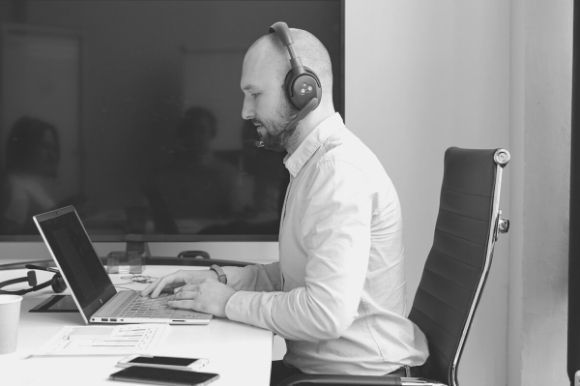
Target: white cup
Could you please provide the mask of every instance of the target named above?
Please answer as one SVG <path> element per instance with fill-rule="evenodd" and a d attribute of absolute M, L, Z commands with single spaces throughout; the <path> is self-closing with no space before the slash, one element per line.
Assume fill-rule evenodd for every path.
<path fill-rule="evenodd" d="M 0 354 L 10 353 L 16 350 L 18 327 L 20 316 L 20 307 L 23 296 L 15 295 L 0 294 Z"/>

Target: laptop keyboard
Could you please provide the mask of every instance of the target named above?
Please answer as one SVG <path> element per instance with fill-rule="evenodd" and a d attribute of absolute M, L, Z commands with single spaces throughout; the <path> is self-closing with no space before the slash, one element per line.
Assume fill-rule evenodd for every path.
<path fill-rule="evenodd" d="M 178 309 L 171 308 L 167 305 L 167 301 L 173 297 L 167 296 L 155 299 L 138 296 L 130 299 L 131 300 L 124 310 L 119 313 L 119 316 L 124 317 L 137 317 L 160 316 L 171 316 Z"/>
<path fill-rule="evenodd" d="M 120 302 L 115 307 L 115 311 L 113 311 L 113 316 L 123 318 L 182 318 L 192 319 L 201 318 L 207 318 L 206 314 L 199 313 L 189 310 L 185 310 L 172 308 L 166 303 L 170 300 L 174 299 L 174 295 L 161 296 L 155 299 L 141 296 L 136 292 Z"/>

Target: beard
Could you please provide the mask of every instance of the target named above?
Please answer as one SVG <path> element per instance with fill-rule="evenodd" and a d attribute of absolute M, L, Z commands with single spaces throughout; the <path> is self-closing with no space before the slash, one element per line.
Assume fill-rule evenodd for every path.
<path fill-rule="evenodd" d="M 264 148 L 272 151 L 281 152 L 286 151 L 286 146 L 288 139 L 293 135 L 296 130 L 297 125 L 289 125 L 291 122 L 294 115 L 290 106 L 286 104 L 278 111 L 278 119 L 261 120 L 261 119 L 252 119 L 253 125 L 265 127 L 266 131 L 259 139 L 263 145 Z"/>

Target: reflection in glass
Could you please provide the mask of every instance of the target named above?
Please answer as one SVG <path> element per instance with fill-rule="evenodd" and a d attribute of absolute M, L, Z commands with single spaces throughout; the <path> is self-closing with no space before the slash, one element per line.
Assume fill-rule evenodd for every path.
<path fill-rule="evenodd" d="M 31 233 L 33 230 L 32 215 L 55 208 L 57 204 L 56 197 L 57 170 L 60 157 L 58 132 L 55 126 L 47 122 L 34 118 L 25 116 L 16 121 L 9 134 L 5 151 L 5 166 L 0 185 L 0 228 L 3 233 L 14 234 Z"/>
<path fill-rule="evenodd" d="M 280 211 L 288 176 L 282 162 L 283 155 L 255 148 L 256 131 L 241 119 L 242 95 L 239 85 L 243 55 L 248 46 L 275 21 L 284 20 L 291 26 L 307 29 L 319 37 L 330 50 L 335 74 L 335 106 L 342 112 L 342 51 L 341 0 L 284 1 L 118 0 L 110 1 L 28 0 L 10 2 L 13 7 L 0 6 L 0 43 L 0 148 L 8 152 L 11 129 L 21 117 L 27 116 L 54 126 L 56 134 L 43 134 L 34 146 L 41 155 L 25 156 L 30 163 L 35 163 L 36 172 L 16 173 L 9 169 L 7 153 L 0 157 L 0 170 L 4 176 L 1 188 L 0 206 L 3 216 L 0 238 L 11 239 L 7 234 L 37 235 L 30 223 L 30 216 L 55 206 L 74 203 L 95 240 L 125 240 L 130 235 L 143 235 L 145 240 L 203 239 L 212 234 L 231 240 L 255 234 L 260 239 L 276 239 Z M 14 197 L 26 197 L 18 190 L 28 192 L 27 205 L 14 203 Z"/>

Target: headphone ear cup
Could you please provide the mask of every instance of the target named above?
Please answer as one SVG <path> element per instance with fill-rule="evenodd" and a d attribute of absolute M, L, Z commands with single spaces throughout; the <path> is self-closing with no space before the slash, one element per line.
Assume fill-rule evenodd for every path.
<path fill-rule="evenodd" d="M 320 81 L 314 72 L 307 68 L 305 68 L 305 72 L 296 75 L 294 70 L 290 70 L 287 74 L 285 80 L 285 88 L 287 97 L 293 106 L 299 110 L 303 108 L 314 98 L 318 98 L 318 103 L 320 103 L 322 91 Z"/>
<path fill-rule="evenodd" d="M 60 293 L 64 291 L 67 288 L 66 283 L 60 273 L 56 273 L 51 280 L 51 286 L 52 290 L 56 293 Z"/>

